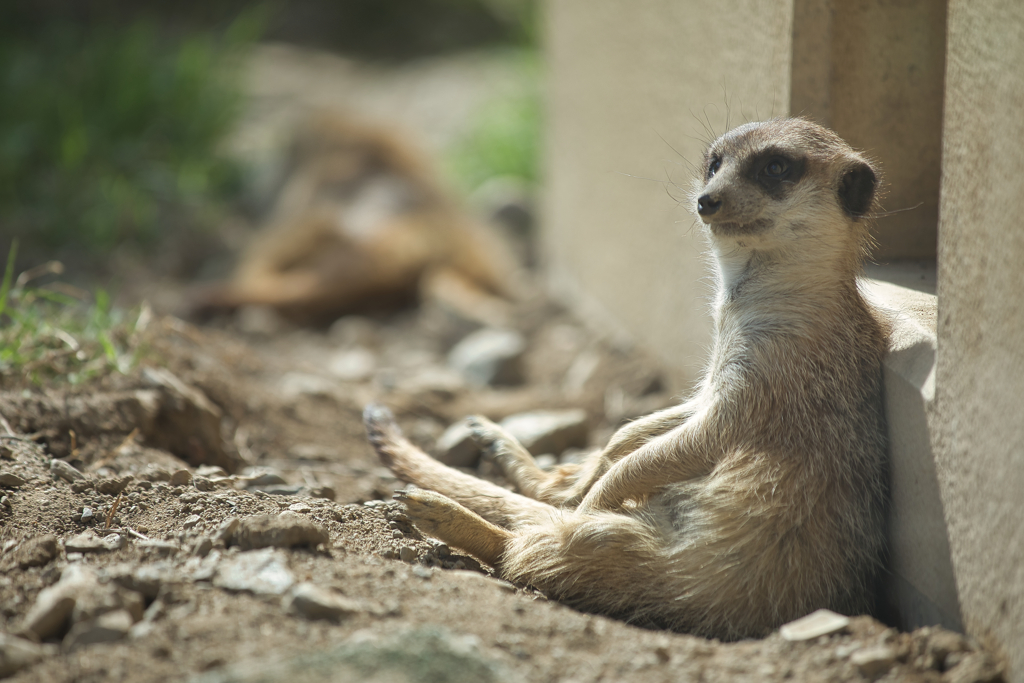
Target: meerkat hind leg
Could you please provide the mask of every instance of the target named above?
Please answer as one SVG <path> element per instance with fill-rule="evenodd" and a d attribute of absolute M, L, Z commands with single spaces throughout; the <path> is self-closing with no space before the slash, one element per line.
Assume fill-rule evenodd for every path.
<path fill-rule="evenodd" d="M 475 513 L 447 497 L 433 491 L 422 489 L 395 492 L 395 498 L 404 504 L 407 515 L 420 531 L 443 541 L 451 546 L 461 548 L 493 566 L 497 565 L 503 555 L 507 542 L 512 536 L 511 532 L 488 522 Z"/>

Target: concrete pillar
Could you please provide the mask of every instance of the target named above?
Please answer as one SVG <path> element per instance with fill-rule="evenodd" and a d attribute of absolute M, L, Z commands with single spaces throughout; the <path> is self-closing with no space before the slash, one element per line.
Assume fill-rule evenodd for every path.
<path fill-rule="evenodd" d="M 708 141 L 743 121 L 788 114 L 790 65 L 791 3 L 754 0 L 551 0 L 545 4 L 545 37 L 549 74 L 542 252 L 552 288 L 557 294 L 625 340 L 638 341 L 675 371 L 675 387 L 688 385 L 702 365 L 710 335 L 707 301 L 711 283 L 701 257 L 705 245 L 688 206 L 694 170 Z"/>
<path fill-rule="evenodd" d="M 1010 657 L 1011 680 L 1024 682 L 1024 509 L 1021 502 L 1024 477 L 1024 218 L 1024 7 L 1018 0 L 951 0 L 949 7 L 942 188 L 939 239 L 939 302 L 936 401 L 939 417 L 934 447 L 964 625 L 970 633 L 998 641 Z"/>

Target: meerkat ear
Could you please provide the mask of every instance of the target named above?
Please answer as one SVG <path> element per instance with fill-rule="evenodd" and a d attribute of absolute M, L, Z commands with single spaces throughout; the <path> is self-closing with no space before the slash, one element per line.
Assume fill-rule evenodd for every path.
<path fill-rule="evenodd" d="M 860 217 L 864 215 L 871 209 L 877 186 L 877 176 L 873 169 L 866 162 L 857 160 L 844 173 L 839 183 L 838 194 L 840 202 L 845 212 L 853 217 Z"/>

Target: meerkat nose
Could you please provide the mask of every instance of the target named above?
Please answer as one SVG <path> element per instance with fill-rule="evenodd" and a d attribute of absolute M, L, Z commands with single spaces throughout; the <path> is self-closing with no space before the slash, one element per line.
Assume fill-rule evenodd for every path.
<path fill-rule="evenodd" d="M 710 195 L 705 194 L 698 198 L 697 205 L 698 214 L 702 216 L 709 216 L 714 214 L 722 207 L 722 201 L 712 199 Z"/>

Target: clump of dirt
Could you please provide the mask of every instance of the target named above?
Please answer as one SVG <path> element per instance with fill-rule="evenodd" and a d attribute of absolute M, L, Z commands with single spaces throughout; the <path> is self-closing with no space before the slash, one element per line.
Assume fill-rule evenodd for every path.
<path fill-rule="evenodd" d="M 173 318 L 156 319 L 145 332 L 151 353 L 144 367 L 128 376 L 107 377 L 85 387 L 17 387 L 0 393 L 0 675 L 15 681 L 148 681 L 393 680 L 498 681 L 531 680 L 830 680 L 995 681 L 1003 676 L 1000 662 L 971 640 L 939 628 L 902 634 L 868 617 L 856 617 L 841 631 L 796 643 L 776 633 L 762 640 L 726 644 L 676 633 L 646 630 L 565 608 L 531 589 L 502 581 L 469 555 L 418 534 L 389 496 L 402 485 L 376 462 L 363 434 L 360 411 L 370 400 L 389 404 L 415 442 L 445 458 L 437 441 L 448 426 L 470 412 L 500 419 L 526 410 L 580 408 L 586 412 L 585 447 L 598 447 L 623 420 L 668 405 L 676 398 L 652 361 L 596 338 L 538 295 L 521 307 L 515 328 L 524 341 L 520 383 L 501 387 L 468 384 L 446 361 L 448 351 L 473 328 L 448 311 L 430 306 L 384 318 L 344 318 L 327 331 L 299 330 L 254 311 L 203 330 Z M 551 464 L 579 456 L 580 448 L 541 456 Z M 469 460 L 475 474 L 490 476 L 489 462 Z M 253 315 L 264 316 L 259 332 L 242 332 Z"/>

